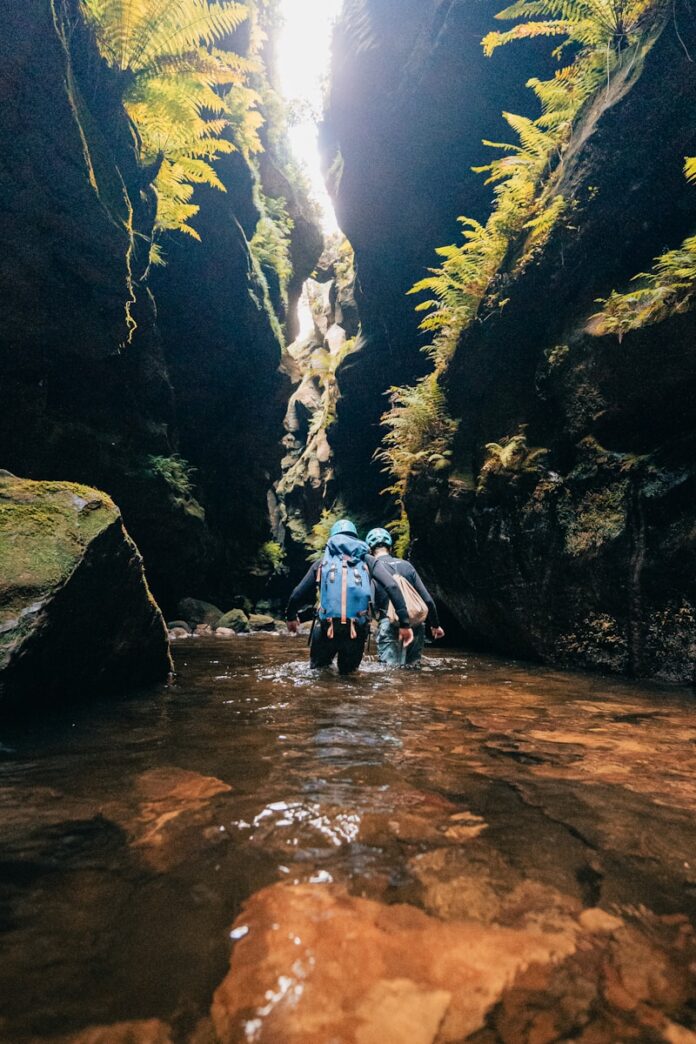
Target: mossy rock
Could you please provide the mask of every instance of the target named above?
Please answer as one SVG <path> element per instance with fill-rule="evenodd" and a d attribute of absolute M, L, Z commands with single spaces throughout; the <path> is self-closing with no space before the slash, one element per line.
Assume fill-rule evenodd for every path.
<path fill-rule="evenodd" d="M 253 603 L 249 598 L 243 595 L 237 595 L 231 601 L 231 608 L 240 609 L 248 616 L 253 612 Z"/>
<path fill-rule="evenodd" d="M 3 473 L 0 477 L 0 702 L 20 705 L 93 695 L 163 679 L 172 668 L 164 620 L 147 587 L 140 554 L 123 527 L 119 511 L 109 497 L 95 489 L 71 483 L 28 481 Z"/>
<path fill-rule="evenodd" d="M 176 629 L 182 629 L 191 635 L 192 631 L 191 626 L 184 620 L 177 619 L 167 622 L 167 627 L 169 631 Z"/>
<path fill-rule="evenodd" d="M 275 621 L 273 617 L 269 615 L 261 614 L 251 614 L 249 618 L 249 628 L 253 631 L 276 631 L 276 626 Z"/>
<path fill-rule="evenodd" d="M 190 626 L 194 627 L 199 624 L 205 624 L 215 627 L 219 622 L 223 614 L 221 609 L 212 604 L 205 601 L 192 598 L 184 598 L 179 603 L 177 607 L 177 615 L 183 620 L 187 621 Z"/>
<path fill-rule="evenodd" d="M 217 623 L 216 628 L 228 628 L 240 633 L 249 631 L 249 620 L 246 614 L 240 608 L 235 608 L 224 614 Z"/>

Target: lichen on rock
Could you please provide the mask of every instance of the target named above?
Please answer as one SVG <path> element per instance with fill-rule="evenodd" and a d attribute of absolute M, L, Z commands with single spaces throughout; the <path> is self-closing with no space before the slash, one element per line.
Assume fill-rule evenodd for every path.
<path fill-rule="evenodd" d="M 171 668 L 165 623 L 148 589 L 139 552 L 124 529 L 118 509 L 104 493 L 79 484 L 22 480 L 6 473 L 0 473 L 0 703 L 26 707 L 64 697 L 76 698 L 165 679 Z"/>

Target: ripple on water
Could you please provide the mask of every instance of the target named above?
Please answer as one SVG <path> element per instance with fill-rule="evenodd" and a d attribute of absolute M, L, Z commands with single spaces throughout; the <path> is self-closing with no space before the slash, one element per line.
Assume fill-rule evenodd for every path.
<path fill-rule="evenodd" d="M 244 1039 L 244 1025 L 260 1044 L 331 1039 L 330 1031 L 310 1038 L 303 1022 L 292 1037 L 282 1012 L 320 1018 L 349 992 L 346 1011 L 378 1040 L 414 1040 L 412 1026 L 429 1012 L 436 1033 L 444 1009 L 481 997 L 498 975 L 500 958 L 545 941 L 554 949 L 549 961 L 529 965 L 526 982 L 495 986 L 484 1005 L 497 1039 L 532 1039 L 516 1013 L 542 1009 L 533 1039 L 571 1039 L 587 1022 L 588 1040 L 687 1039 L 660 1019 L 685 1017 L 691 941 L 687 917 L 696 914 L 693 827 L 696 799 L 693 703 L 669 690 L 430 650 L 419 671 L 389 670 L 370 657 L 353 677 L 311 670 L 301 641 L 253 636 L 244 641 L 184 643 L 174 651 L 179 672 L 174 686 L 139 694 L 137 699 L 104 702 L 15 736 L 5 730 L 0 761 L 0 908 L 5 916 L 7 956 L 0 965 L 0 1035 L 16 1044 L 45 1044 L 58 1033 L 102 1033 L 101 1040 L 120 1040 L 115 1027 L 146 1013 L 160 1019 L 161 1039 L 189 1040 L 199 1019 L 203 1029 L 232 948 L 240 956 L 229 982 L 226 1039 Z M 298 952 L 315 927 L 320 957 L 313 969 Z M 563 963 L 556 950 L 559 935 L 582 942 Z M 459 986 L 459 972 L 484 954 L 492 959 Z M 388 982 L 373 960 L 394 947 Z M 399 1012 L 409 1027 L 397 1036 Z M 453 1028 L 447 1039 L 469 1039 Z"/>

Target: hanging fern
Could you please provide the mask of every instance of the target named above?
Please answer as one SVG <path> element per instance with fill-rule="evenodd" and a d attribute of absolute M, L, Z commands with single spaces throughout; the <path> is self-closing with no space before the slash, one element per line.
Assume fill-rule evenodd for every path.
<path fill-rule="evenodd" d="M 634 277 L 635 289 L 622 293 L 613 291 L 608 298 L 598 300 L 603 306 L 601 311 L 592 316 L 588 324 L 588 332 L 595 335 L 615 334 L 620 342 L 626 333 L 661 321 L 672 315 L 687 311 L 692 307 L 696 293 L 696 234 L 686 238 L 680 247 L 666 252 L 656 259 L 653 270 Z"/>
<path fill-rule="evenodd" d="M 439 472 L 449 467 L 451 460 L 451 441 L 458 425 L 447 414 L 444 393 L 439 383 L 437 373 L 425 375 L 414 387 L 391 388 L 391 407 L 381 418 L 388 430 L 384 438 L 384 446 L 375 457 L 386 465 L 384 470 L 395 478 L 395 482 L 385 491 L 403 500 L 410 477 L 421 472 Z"/>
<path fill-rule="evenodd" d="M 409 477 L 423 470 L 444 470 L 450 466 L 450 444 L 457 425 L 446 414 L 440 382 L 463 331 L 476 319 L 484 301 L 503 308 L 505 300 L 495 301 L 494 283 L 507 257 L 514 256 L 520 269 L 551 233 L 567 209 L 567 200 L 553 188 L 552 173 L 561 161 L 580 111 L 631 48 L 635 57 L 658 21 L 666 0 L 519 0 L 496 17 L 521 22 L 508 32 L 490 32 L 481 42 L 487 56 L 511 41 L 541 37 L 563 37 L 554 53 L 559 56 L 568 45 L 575 49 L 572 62 L 546 81 L 531 77 L 527 84 L 539 101 L 542 113 L 536 118 L 502 113 L 518 140 L 512 143 L 485 141 L 486 146 L 504 154 L 473 170 L 487 175 L 487 183 L 494 186 L 494 205 L 486 225 L 462 216 L 463 242 L 436 250 L 443 262 L 408 292 L 430 294 L 415 310 L 427 313 L 419 328 L 434 335 L 427 349 L 435 369 L 414 387 L 393 389 L 391 409 L 382 418 L 388 430 L 380 456 L 395 481 L 386 492 L 396 497 L 403 511 Z M 691 271 L 690 242 L 686 241 L 681 250 L 661 257 L 654 277 L 643 277 L 649 284 L 632 296 L 642 295 L 640 308 L 684 307 L 691 296 Z M 490 469 L 514 451 L 522 452 L 521 437 L 505 446 L 489 445 Z M 625 315 L 633 306 L 613 295 L 607 305 L 615 323 L 626 322 Z M 687 160 L 687 176 L 696 181 L 696 157 Z M 536 460 L 535 451 L 524 459 Z"/>
<path fill-rule="evenodd" d="M 257 96 L 246 84 L 248 76 L 258 68 L 257 60 L 215 48 L 214 44 L 237 29 L 249 15 L 246 5 L 227 0 L 216 3 L 209 0 L 81 0 L 104 59 L 120 72 L 124 103 L 140 134 L 144 162 L 161 164 L 155 183 L 158 195 L 157 230 L 175 230 L 200 238 L 189 222 L 199 209 L 191 201 L 195 184 L 207 184 L 225 192 L 223 185 L 215 171 L 214 160 L 237 147 L 230 139 L 247 151 L 259 150 Z M 159 260 L 159 252 L 155 246 L 153 260 Z"/>
<path fill-rule="evenodd" d="M 206 51 L 202 50 L 238 28 L 249 15 L 246 5 L 226 0 L 218 4 L 207 0 L 82 0 L 88 18 L 94 29 L 101 53 L 111 66 L 136 79 L 147 79 L 164 74 L 198 71 L 206 64 Z"/>
<path fill-rule="evenodd" d="M 514 41 L 531 38 L 565 36 L 564 46 L 571 44 L 579 45 L 585 51 L 599 54 L 605 64 L 615 65 L 625 51 L 643 39 L 647 30 L 654 22 L 660 6 L 655 0 L 520 0 L 496 15 L 499 20 L 523 20 L 512 29 L 504 32 L 490 32 L 483 40 L 484 53 L 489 56 L 500 46 Z"/>
<path fill-rule="evenodd" d="M 587 332 L 596 336 L 608 334 L 616 335 L 620 343 L 626 333 L 661 321 L 672 315 L 690 310 L 696 296 L 696 234 L 686 238 L 679 248 L 667 251 L 655 259 L 651 272 L 638 274 L 632 280 L 636 285 L 634 289 L 621 293 L 614 291 L 605 299 L 597 299 L 603 308 L 591 317 L 587 325 Z M 696 181 L 696 157 L 686 157 L 683 171 L 688 181 Z"/>

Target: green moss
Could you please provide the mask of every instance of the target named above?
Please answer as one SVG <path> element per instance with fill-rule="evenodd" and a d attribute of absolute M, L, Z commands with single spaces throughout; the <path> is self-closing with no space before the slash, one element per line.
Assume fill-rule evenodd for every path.
<path fill-rule="evenodd" d="M 624 480 L 616 483 L 609 488 L 593 491 L 584 496 L 569 519 L 566 534 L 566 549 L 570 554 L 575 556 L 598 551 L 603 545 L 621 535 L 626 528 L 626 502 L 628 482 Z"/>
<path fill-rule="evenodd" d="M 2 476 L 0 480 L 0 625 L 17 618 L 26 604 L 38 599 L 69 576 L 87 545 L 103 530 L 118 519 L 118 510 L 106 495 L 88 487 L 72 483 L 38 482 Z"/>
<path fill-rule="evenodd" d="M 251 570 L 252 575 L 266 577 L 273 576 L 283 572 L 286 553 L 282 546 L 275 541 L 267 541 L 262 546 L 259 551 L 255 562 Z"/>

